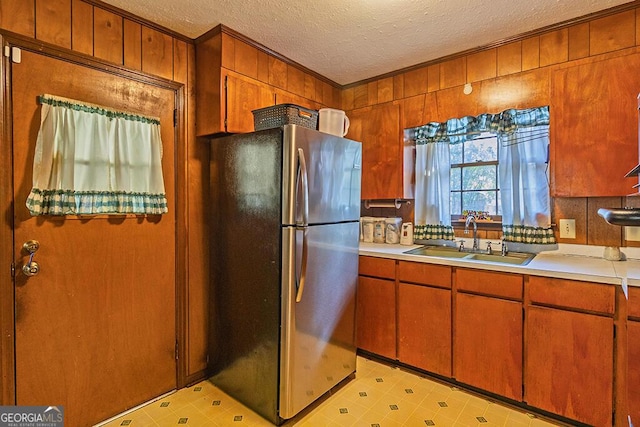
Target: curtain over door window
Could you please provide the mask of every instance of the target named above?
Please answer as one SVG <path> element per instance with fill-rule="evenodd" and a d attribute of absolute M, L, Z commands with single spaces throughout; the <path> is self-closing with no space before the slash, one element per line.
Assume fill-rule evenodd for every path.
<path fill-rule="evenodd" d="M 33 186 L 26 203 L 31 215 L 80 215 L 103 214 L 162 214 L 168 211 L 162 171 L 162 145 L 159 119 L 115 110 L 95 105 L 44 94 L 40 98 L 41 108 L 41 124 L 36 143 L 33 173 Z"/>

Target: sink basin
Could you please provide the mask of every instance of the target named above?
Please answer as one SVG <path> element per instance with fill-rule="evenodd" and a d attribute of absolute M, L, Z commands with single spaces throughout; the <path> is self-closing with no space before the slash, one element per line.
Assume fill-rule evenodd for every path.
<path fill-rule="evenodd" d="M 447 258 L 462 259 L 472 261 L 480 261 L 516 265 L 527 265 L 535 256 L 535 254 L 515 252 L 511 252 L 504 256 L 499 252 L 489 254 L 485 252 L 473 251 L 459 251 L 456 247 L 440 246 L 431 246 L 427 245 L 404 252 L 406 254 Z"/>
<path fill-rule="evenodd" d="M 404 252 L 411 254 L 427 256 L 432 256 L 450 258 L 464 258 L 471 254 L 465 252 L 461 252 L 454 248 L 444 247 L 425 246 Z"/>
<path fill-rule="evenodd" d="M 520 253 L 510 253 L 504 256 L 500 254 L 486 254 L 476 253 L 470 255 L 467 259 L 482 261 L 496 262 L 500 263 L 520 265 L 527 265 L 536 254 Z"/>

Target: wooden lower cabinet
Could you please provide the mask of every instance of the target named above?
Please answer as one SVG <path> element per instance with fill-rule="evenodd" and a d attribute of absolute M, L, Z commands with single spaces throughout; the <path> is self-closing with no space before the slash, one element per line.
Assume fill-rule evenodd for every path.
<path fill-rule="evenodd" d="M 525 390 L 524 400 L 528 405 L 588 424 L 598 426 L 612 425 L 613 373 L 613 318 L 544 307 L 531 306 L 527 309 L 525 333 L 527 338 L 525 357 L 525 372 L 524 376 Z"/>
<path fill-rule="evenodd" d="M 523 341 L 523 310 L 521 302 L 463 293 L 457 293 L 456 298 L 454 337 L 454 378 L 461 382 L 518 401 L 522 401 L 522 363 Z"/>
<path fill-rule="evenodd" d="M 359 276 L 357 292 L 356 319 L 356 340 L 358 348 L 392 359 L 396 359 L 396 306 L 395 281 L 370 277 Z"/>
<path fill-rule="evenodd" d="M 634 425 L 640 425 L 640 321 L 629 320 L 627 324 L 628 342 L 628 374 L 627 383 L 628 387 L 627 394 L 629 412 Z"/>
<path fill-rule="evenodd" d="M 399 361 L 443 376 L 451 377 L 451 354 L 452 349 L 451 318 L 451 290 L 400 282 L 398 293 L 398 344 L 397 355 Z"/>

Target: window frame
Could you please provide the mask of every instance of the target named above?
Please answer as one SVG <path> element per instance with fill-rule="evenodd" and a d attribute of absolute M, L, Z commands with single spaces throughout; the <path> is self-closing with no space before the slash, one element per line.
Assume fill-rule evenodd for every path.
<path fill-rule="evenodd" d="M 495 192 L 496 196 L 496 213 L 500 203 L 500 184 L 498 175 L 499 169 L 500 149 L 501 149 L 498 135 L 490 132 L 484 132 L 476 138 L 466 140 L 460 143 L 462 146 L 462 163 L 450 163 L 450 177 L 454 169 L 459 169 L 461 174 L 460 179 L 461 185 L 459 190 L 450 189 L 451 199 L 453 203 L 453 194 L 456 193 L 460 194 L 460 211 L 464 212 L 463 198 L 465 193 L 481 192 Z M 495 188 L 476 190 L 463 190 L 463 180 L 464 168 L 473 167 L 478 166 L 494 166 L 496 171 L 495 182 Z M 472 142 L 484 139 L 492 139 L 496 139 L 496 160 L 465 162 L 465 143 Z M 495 215 L 489 215 L 490 220 L 485 221 L 496 224 L 502 224 L 502 214 Z M 459 222 L 465 220 L 466 216 L 462 214 L 451 214 L 451 219 L 452 223 Z M 454 210 L 451 204 L 450 209 L 452 213 Z"/>

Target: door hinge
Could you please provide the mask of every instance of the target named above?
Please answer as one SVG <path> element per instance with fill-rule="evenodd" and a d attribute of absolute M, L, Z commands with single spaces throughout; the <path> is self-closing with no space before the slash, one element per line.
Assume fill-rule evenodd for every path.
<path fill-rule="evenodd" d="M 15 278 L 15 264 L 13 261 L 11 264 L 11 274 L 12 278 Z"/>
<path fill-rule="evenodd" d="M 179 346 L 178 341 L 176 341 L 175 346 L 175 359 L 178 360 L 179 358 Z"/>
<path fill-rule="evenodd" d="M 173 124 L 175 128 L 177 126 L 178 118 L 178 110 L 176 109 L 174 109 L 173 116 Z"/>

